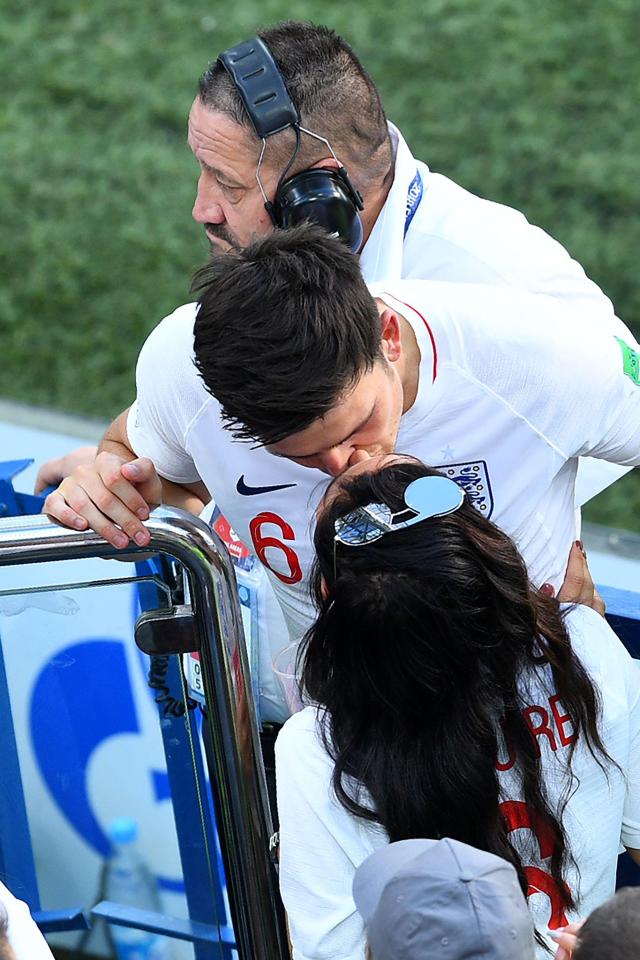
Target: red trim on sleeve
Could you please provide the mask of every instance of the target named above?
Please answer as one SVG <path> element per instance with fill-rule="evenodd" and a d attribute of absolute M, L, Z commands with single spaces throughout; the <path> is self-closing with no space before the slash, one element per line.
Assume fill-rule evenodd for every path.
<path fill-rule="evenodd" d="M 433 352 L 433 361 L 432 382 L 435 381 L 437 373 L 437 350 L 434 335 L 425 317 L 414 307 L 410 304 L 403 301 L 392 293 L 388 294 L 402 304 L 410 309 L 419 316 L 427 330 L 430 338 Z"/>

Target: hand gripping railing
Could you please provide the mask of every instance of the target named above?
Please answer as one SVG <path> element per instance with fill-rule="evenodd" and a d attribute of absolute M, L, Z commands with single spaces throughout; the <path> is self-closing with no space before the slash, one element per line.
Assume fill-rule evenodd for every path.
<path fill-rule="evenodd" d="M 145 552 L 163 554 L 178 560 L 189 574 L 191 606 L 186 608 L 198 631 L 203 679 L 213 749 L 209 752 L 210 778 L 218 785 L 220 828 L 237 947 L 241 960 L 285 960 L 289 955 L 279 920 L 278 899 L 269 849 L 272 826 L 252 695 L 233 566 L 221 540 L 206 524 L 179 510 L 161 508 L 144 524 L 152 536 Z M 42 515 L 0 520 L 0 566 L 90 558 L 123 558 L 141 552 L 137 546 L 118 551 L 92 531 L 79 532 L 58 526 Z"/>

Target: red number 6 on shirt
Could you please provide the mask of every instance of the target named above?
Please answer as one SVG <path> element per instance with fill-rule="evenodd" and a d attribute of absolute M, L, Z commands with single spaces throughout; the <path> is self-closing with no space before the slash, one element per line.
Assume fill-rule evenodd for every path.
<path fill-rule="evenodd" d="M 283 540 L 295 540 L 295 534 L 293 528 L 282 517 L 270 512 L 263 512 L 251 520 L 249 527 L 255 552 L 260 561 L 285 584 L 293 584 L 299 582 L 303 576 L 298 557 L 293 548 L 274 536 L 262 536 L 262 529 L 264 525 L 275 525 L 280 531 Z M 274 569 L 267 560 L 266 553 L 267 548 L 281 550 L 289 566 L 289 573 L 284 573 Z"/>

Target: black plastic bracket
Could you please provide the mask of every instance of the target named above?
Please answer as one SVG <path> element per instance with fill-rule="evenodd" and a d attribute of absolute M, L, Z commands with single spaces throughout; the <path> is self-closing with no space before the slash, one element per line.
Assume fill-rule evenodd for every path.
<path fill-rule="evenodd" d="M 196 652 L 201 648 L 193 610 L 190 605 L 179 605 L 166 609 L 149 610 L 143 613 L 138 619 L 135 626 L 135 643 L 141 651 L 151 656 Z"/>

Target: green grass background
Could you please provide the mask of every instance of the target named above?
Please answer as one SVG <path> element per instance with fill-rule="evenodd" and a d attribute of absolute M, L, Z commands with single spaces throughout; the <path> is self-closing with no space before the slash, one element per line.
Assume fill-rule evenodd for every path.
<path fill-rule="evenodd" d="M 145 336 L 164 314 L 186 299 L 190 275 L 206 256 L 206 244 L 190 216 L 197 167 L 185 144 L 185 120 L 201 69 L 223 48 L 250 35 L 257 26 L 289 17 L 327 23 L 349 38 L 377 81 L 389 114 L 402 129 L 417 155 L 476 193 L 518 207 L 567 246 L 616 303 L 620 315 L 640 334 L 640 285 L 636 264 L 640 245 L 639 0 L 610 0 L 604 5 L 575 0 L 410 0 L 354 2 L 254 2 L 150 0 L 48 0 L 37 5 L 0 0 L 0 63 L 4 84 L 0 108 L 1 328 L 0 396 L 93 416 L 111 417 L 132 400 L 134 360 Z M 588 511 L 588 518 L 640 530 L 640 474 L 618 483 Z"/>

